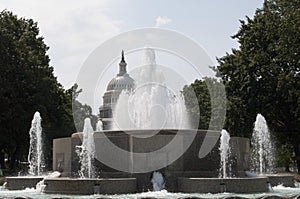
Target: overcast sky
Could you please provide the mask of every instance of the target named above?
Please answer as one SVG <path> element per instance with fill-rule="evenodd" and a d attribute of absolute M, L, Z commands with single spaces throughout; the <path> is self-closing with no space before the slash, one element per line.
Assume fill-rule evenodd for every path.
<path fill-rule="evenodd" d="M 89 0 L 85 1 L 67 0 L 50 0 L 46 1 L 36 0 L 0 0 L 0 10 L 6 9 L 11 11 L 21 17 L 30 18 L 35 20 L 40 28 L 41 34 L 50 48 L 49 53 L 52 65 L 59 82 L 66 88 L 72 86 L 76 78 L 78 72 L 83 62 L 92 51 L 104 41 L 123 32 L 138 28 L 147 27 L 158 27 L 165 28 L 177 31 L 192 38 L 202 46 L 213 59 L 216 64 L 215 57 L 221 57 L 232 48 L 237 47 L 237 43 L 229 37 L 236 33 L 239 27 L 239 19 L 245 19 L 246 15 L 252 17 L 256 9 L 262 7 L 263 0 L 228 0 L 224 1 L 210 0 L 193 0 L 187 1 L 163 0 Z"/>

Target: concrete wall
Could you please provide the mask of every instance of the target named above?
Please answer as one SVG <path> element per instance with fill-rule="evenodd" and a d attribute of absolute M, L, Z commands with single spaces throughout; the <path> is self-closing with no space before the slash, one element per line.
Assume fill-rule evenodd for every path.
<path fill-rule="evenodd" d="M 220 178 L 178 178 L 178 191 L 186 193 L 220 193 L 224 192 L 235 193 L 259 193 L 268 192 L 268 177 L 259 177 L 257 178 L 228 178 L 224 179 Z"/>
<path fill-rule="evenodd" d="M 72 171 L 71 163 L 72 161 L 73 156 L 72 151 L 75 149 L 73 148 L 72 147 L 72 139 L 70 138 L 61 138 L 57 139 L 54 139 L 53 142 L 53 170 L 56 171 L 62 172 L 66 174 L 70 174 Z"/>
<path fill-rule="evenodd" d="M 43 180 L 43 177 L 33 176 L 29 177 L 29 176 L 20 176 L 16 177 L 6 177 L 6 189 L 11 190 L 24 190 L 26 188 L 36 188 L 36 184 L 42 180 Z"/>
<path fill-rule="evenodd" d="M 245 172 L 243 171 L 249 171 L 250 169 L 250 142 L 248 138 L 236 137 L 232 137 L 230 138 L 231 154 L 231 158 L 230 156 L 231 162 L 232 176 L 230 177 L 245 177 Z"/>
<path fill-rule="evenodd" d="M 272 186 L 282 185 L 286 187 L 295 187 L 295 183 L 294 176 L 291 174 L 272 174 L 274 175 L 269 174 L 271 175 L 266 175 L 268 178 L 271 185 Z"/>
<path fill-rule="evenodd" d="M 83 194 L 87 195 L 96 194 L 121 194 L 136 193 L 136 179 L 132 178 L 122 179 L 121 178 L 117 179 L 80 179 L 60 178 L 47 178 L 43 181 L 46 186 L 43 193 L 60 194 Z"/>

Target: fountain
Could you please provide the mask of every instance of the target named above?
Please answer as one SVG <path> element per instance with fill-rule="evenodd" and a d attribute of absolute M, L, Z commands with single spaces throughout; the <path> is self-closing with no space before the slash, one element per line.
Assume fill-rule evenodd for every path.
<path fill-rule="evenodd" d="M 77 150 L 78 151 L 76 151 L 79 157 L 80 169 L 79 173 L 81 178 L 93 178 L 95 174 L 94 171 L 94 165 L 93 165 L 95 154 L 95 153 L 94 132 L 89 118 L 84 119 L 84 127 L 83 132 L 82 145 L 78 146 L 76 146 Z"/>
<path fill-rule="evenodd" d="M 161 70 L 159 70 L 156 63 L 154 50 L 150 48 L 144 48 L 143 65 L 137 71 L 137 76 L 135 77 L 136 87 L 134 90 L 124 90 L 120 95 L 113 113 L 114 124 L 113 129 L 116 130 L 123 129 L 121 130 L 136 129 L 190 129 L 189 118 L 186 109 L 184 100 L 182 97 L 168 89 L 165 83 L 165 77 Z"/>
<path fill-rule="evenodd" d="M 39 112 L 35 112 L 31 125 L 30 132 L 29 130 L 30 140 L 30 144 L 28 158 L 29 165 L 29 169 L 28 173 L 31 175 L 29 176 L 7 177 L 6 180 L 7 182 L 6 187 L 9 189 L 13 189 L 15 190 L 28 188 L 35 187 L 37 183 L 43 180 L 43 176 L 41 176 L 44 166 L 43 152 L 42 139 L 42 131 L 41 122 L 42 120 Z"/>
<path fill-rule="evenodd" d="M 229 177 L 228 176 L 227 171 L 227 167 L 229 162 L 230 152 L 230 142 L 229 144 L 230 139 L 230 135 L 227 131 L 223 129 L 221 132 L 220 145 L 219 149 L 220 151 L 221 166 L 220 171 L 220 177 L 225 178 Z"/>
<path fill-rule="evenodd" d="M 262 176 L 268 176 L 270 184 L 273 186 L 280 184 L 290 187 L 294 187 L 294 183 L 293 176 L 289 174 L 274 174 L 274 146 L 270 132 L 265 118 L 261 114 L 257 114 L 256 119 L 254 126 L 251 142 L 252 146 L 252 155 L 251 164 L 253 172 L 258 172 Z"/>
<path fill-rule="evenodd" d="M 196 192 L 205 193 L 209 192 L 214 193 L 229 191 L 244 193 L 268 191 L 267 177 L 245 178 L 245 172 L 248 168 L 249 150 L 249 138 L 230 138 L 228 133 L 222 131 L 220 151 L 217 144 L 206 157 L 200 158 L 198 156 L 201 146 L 205 139 L 219 140 L 221 130 L 203 130 L 191 129 L 184 101 L 179 94 L 170 91 L 166 84 L 164 75 L 156 63 L 154 49 L 146 48 L 144 52 L 143 66 L 137 69 L 134 89 L 124 90 L 120 93 L 119 98 L 113 109 L 113 130 L 96 131 L 94 137 L 96 156 L 95 167 L 102 172 L 96 174 L 102 180 L 100 184 L 107 183 L 103 179 L 111 179 L 110 182 L 117 182 L 112 193 L 117 193 L 122 188 L 136 192 L 151 190 L 161 190 L 164 186 L 167 191 Z M 54 140 L 53 162 L 59 162 L 62 156 L 70 162 L 75 162 L 74 157 L 69 155 L 76 143 L 80 143 L 81 133 L 74 133 L 71 138 L 58 139 Z M 84 179 L 62 179 L 58 180 L 46 180 L 47 185 L 45 189 L 45 193 L 58 193 L 63 191 L 59 183 L 92 183 L 88 187 L 99 187 L 96 180 L 83 181 Z M 113 87 L 120 88 L 129 80 L 126 70 L 126 63 L 122 52 L 120 71 L 116 78 L 109 84 L 107 94 L 116 93 Z M 238 178 L 228 178 L 227 171 L 228 164 L 229 144 L 232 152 L 235 157 L 235 164 L 233 164 L 232 169 Z M 54 170 L 63 165 L 62 170 L 66 175 L 73 172 L 77 167 L 73 165 L 62 164 L 54 164 Z M 184 151 L 178 158 L 172 159 L 177 149 Z M 222 161 L 222 178 L 219 178 L 220 165 Z M 164 150 L 165 146 L 171 146 L 175 146 Z M 125 184 L 120 186 L 120 178 Z M 69 150 L 67 151 L 62 150 L 63 146 Z M 70 191 L 78 193 L 79 189 Z M 185 144 L 191 139 L 190 145 Z M 87 194 L 87 189 L 81 191 Z M 159 151 L 154 155 L 153 151 Z M 88 193 L 94 193 L 92 189 Z M 99 193 L 107 193 L 103 190 Z M 152 185 L 149 180 L 152 179 Z"/>
<path fill-rule="evenodd" d="M 274 149 L 270 132 L 265 119 L 261 114 L 257 114 L 256 120 L 254 124 L 254 128 L 252 136 L 251 143 L 253 148 L 252 163 L 253 170 L 262 174 L 263 173 L 269 173 L 273 171 L 274 163 Z"/>
<path fill-rule="evenodd" d="M 258 176 L 248 177 L 244 174 L 249 170 L 250 148 L 250 142 L 248 138 L 232 137 L 224 130 L 206 130 L 190 129 L 184 102 L 180 95 L 176 95 L 167 89 L 162 72 L 157 68 L 154 49 L 145 48 L 144 65 L 140 70 L 137 77 L 135 90 L 129 90 L 121 92 L 113 113 L 115 123 L 112 130 L 103 130 L 99 121 L 95 133 L 91 127 L 90 120 L 86 118 L 83 132 L 74 133 L 71 137 L 55 139 L 53 141 L 53 170 L 60 170 L 64 177 L 44 179 L 43 193 L 61 194 L 114 194 L 144 192 L 150 190 L 157 191 L 165 189 L 171 192 L 198 193 L 220 193 L 224 192 L 245 193 L 259 193 L 268 191 L 269 176 Z M 214 145 L 208 155 L 200 158 L 198 155 L 203 143 L 208 140 L 219 140 L 219 143 Z M 234 160 L 231 165 L 233 177 L 229 177 L 228 172 L 229 152 Z M 126 65 L 123 55 L 120 66 L 126 74 Z M 177 150 L 185 152 L 174 159 L 173 152 Z M 80 166 L 80 178 L 76 175 Z M 173 144 L 174 148 L 164 148 Z M 158 164 L 160 168 L 152 168 Z M 219 175 L 221 165 L 221 178 Z M 153 151 L 159 152 L 153 155 Z M 117 80 L 112 83 L 119 83 Z M 185 144 L 190 140 L 189 145 Z M 121 82 L 119 86 L 125 83 Z"/>
<path fill-rule="evenodd" d="M 40 176 L 41 172 L 42 174 L 42 169 L 44 166 L 43 154 L 42 137 L 41 117 L 39 112 L 35 112 L 30 131 L 29 133 L 30 137 L 30 144 L 28 157 L 29 167 L 29 171 L 28 171 L 30 175 Z"/>

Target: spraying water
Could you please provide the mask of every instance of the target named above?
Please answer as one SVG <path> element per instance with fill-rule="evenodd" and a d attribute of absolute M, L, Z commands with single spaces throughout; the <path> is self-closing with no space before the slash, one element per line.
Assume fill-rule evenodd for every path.
<path fill-rule="evenodd" d="M 227 131 L 223 129 L 221 132 L 220 145 L 219 149 L 220 151 L 221 166 L 220 171 L 220 177 L 225 178 L 229 177 L 228 176 L 227 173 L 227 169 L 229 161 L 230 153 L 230 143 L 229 145 L 230 139 L 230 135 Z"/>
<path fill-rule="evenodd" d="M 256 120 L 254 126 L 251 143 L 253 148 L 252 163 L 253 170 L 257 172 L 259 171 L 261 173 L 266 172 L 270 172 L 273 170 L 274 160 L 274 153 L 273 142 L 272 144 L 270 133 L 265 119 L 261 114 L 257 114 Z"/>
<path fill-rule="evenodd" d="M 96 131 L 103 131 L 103 124 L 101 120 L 98 120 L 98 121 L 96 125 Z"/>
<path fill-rule="evenodd" d="M 41 120 L 42 120 L 39 112 L 35 112 L 29 133 L 30 137 L 30 144 L 28 157 L 29 167 L 29 174 L 38 176 L 42 173 L 42 169 L 44 166 L 42 139 L 42 133 Z"/>
<path fill-rule="evenodd" d="M 182 96 L 176 94 L 170 90 L 168 88 L 165 83 L 165 78 L 163 73 L 157 67 L 154 50 L 150 48 L 144 48 L 143 66 L 138 70 L 140 70 L 136 78 L 135 76 L 136 84 L 136 88 L 132 91 L 123 91 L 120 95 L 113 113 L 114 124 L 112 129 L 159 129 L 165 128 L 173 129 L 171 128 L 182 129 L 190 129 L 187 111 L 185 105 L 184 101 Z"/>
<path fill-rule="evenodd" d="M 153 186 L 153 191 L 160 191 L 164 189 L 165 187 L 165 181 L 163 175 L 159 172 L 155 172 L 157 171 L 153 172 L 153 176 L 151 181 Z"/>
<path fill-rule="evenodd" d="M 81 165 L 79 173 L 81 178 L 93 178 L 94 176 L 94 168 L 93 163 L 95 155 L 95 153 L 94 132 L 89 118 L 84 119 L 84 127 L 83 132 L 82 145 L 80 146 L 76 146 L 77 150 L 76 151 L 79 157 L 79 161 Z"/>

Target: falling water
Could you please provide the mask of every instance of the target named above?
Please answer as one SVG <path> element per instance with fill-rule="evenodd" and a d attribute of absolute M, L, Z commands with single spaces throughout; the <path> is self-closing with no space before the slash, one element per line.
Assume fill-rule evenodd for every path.
<path fill-rule="evenodd" d="M 265 119 L 261 114 L 257 114 L 256 120 L 254 126 L 251 143 L 253 148 L 252 162 L 252 166 L 253 170 L 257 172 L 258 171 L 261 173 L 266 172 L 270 172 L 273 170 L 274 158 L 274 151 L 273 145 L 267 123 Z"/>
<path fill-rule="evenodd" d="M 164 189 L 165 187 L 165 181 L 163 175 L 159 172 L 155 171 L 154 173 L 153 171 L 153 176 L 151 181 L 153 186 L 153 191 L 160 191 Z"/>
<path fill-rule="evenodd" d="M 83 132 L 82 145 L 80 146 L 76 146 L 77 150 L 76 151 L 79 157 L 79 161 L 81 165 L 79 173 L 81 178 L 93 178 L 94 176 L 94 168 L 93 163 L 95 155 L 94 133 L 91 123 L 90 119 L 86 118 L 84 121 L 84 127 Z"/>
<path fill-rule="evenodd" d="M 43 193 L 44 190 L 46 186 L 44 182 L 44 179 L 40 181 L 36 184 L 36 189 L 38 193 Z"/>
<path fill-rule="evenodd" d="M 123 91 L 120 95 L 113 113 L 114 121 L 113 129 L 161 129 L 163 128 L 190 129 L 188 117 L 183 97 L 170 91 L 166 85 L 164 74 L 157 67 L 154 50 L 150 48 L 144 48 L 143 66 L 141 67 L 137 77 L 135 77 L 136 83 L 136 88 L 132 91 Z"/>
<path fill-rule="evenodd" d="M 101 120 L 98 120 L 97 124 L 96 125 L 96 129 L 97 133 L 98 131 L 102 131 L 103 129 L 103 124 Z"/>
<path fill-rule="evenodd" d="M 29 174 L 38 176 L 42 173 L 42 169 L 44 166 L 43 152 L 42 139 L 41 117 L 39 112 L 35 112 L 29 133 L 30 137 L 30 144 L 28 157 L 29 167 Z"/>
<path fill-rule="evenodd" d="M 53 171 L 55 172 L 48 173 L 45 177 L 44 175 L 44 179 L 43 179 L 36 184 L 36 191 L 39 193 L 43 193 L 45 188 L 46 188 L 45 179 L 50 178 L 57 178 L 61 176 L 61 173 L 57 171 Z"/>
<path fill-rule="evenodd" d="M 227 172 L 227 168 L 229 165 L 230 150 L 230 146 L 229 141 L 230 143 L 230 135 L 227 131 L 223 129 L 221 132 L 220 145 L 219 149 L 220 151 L 221 166 L 220 171 L 220 177 L 225 178 L 227 178 L 228 177 Z"/>

